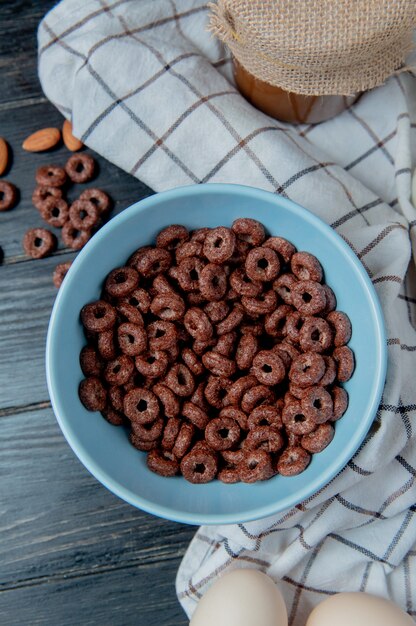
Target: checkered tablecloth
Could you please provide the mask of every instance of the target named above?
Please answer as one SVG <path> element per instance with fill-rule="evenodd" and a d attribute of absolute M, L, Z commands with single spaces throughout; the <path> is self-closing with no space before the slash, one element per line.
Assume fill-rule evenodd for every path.
<path fill-rule="evenodd" d="M 177 186 L 205 182 L 226 182 L 250 184 L 285 196 L 303 205 L 331 225 L 346 240 L 363 263 L 381 299 L 387 326 L 389 363 L 387 383 L 374 425 L 357 454 L 328 486 L 294 508 L 272 518 L 239 525 L 200 528 L 185 555 L 177 577 L 177 594 L 189 616 L 213 579 L 229 568 L 244 567 L 260 568 L 279 582 L 287 602 L 290 625 L 301 626 L 312 606 L 336 591 L 364 590 L 392 598 L 412 615 L 416 615 L 416 420 L 416 302 L 415 241 L 416 211 L 410 200 L 411 170 L 415 163 L 416 133 L 416 80 L 410 73 L 392 77 L 386 84 L 365 95 L 338 118 L 316 126 L 295 127 L 275 121 L 250 106 L 234 88 L 229 57 L 221 45 L 207 33 L 207 7 L 199 0 L 64 0 L 47 15 L 39 27 L 39 75 L 46 95 L 66 117 L 72 120 L 74 131 L 86 144 L 157 191 Z"/>

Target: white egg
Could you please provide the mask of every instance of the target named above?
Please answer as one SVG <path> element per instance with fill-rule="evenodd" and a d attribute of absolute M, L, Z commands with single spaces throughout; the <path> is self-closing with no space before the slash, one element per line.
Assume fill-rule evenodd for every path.
<path fill-rule="evenodd" d="M 287 626 L 287 613 L 284 601 L 281 593 L 274 582 L 266 575 L 256 570 L 248 569 L 237 569 L 223 575 L 212 585 L 199 602 L 189 626 Z"/>
<path fill-rule="evenodd" d="M 307 621 L 306 626 L 415 626 L 414 622 L 409 615 L 400 609 L 397 605 L 390 601 L 372 594 L 357 592 L 350 593 L 341 593 L 333 595 L 314 608 Z"/>

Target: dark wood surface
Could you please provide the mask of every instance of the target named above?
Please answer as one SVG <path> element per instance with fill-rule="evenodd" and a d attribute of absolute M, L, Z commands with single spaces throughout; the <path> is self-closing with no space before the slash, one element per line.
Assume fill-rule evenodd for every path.
<path fill-rule="evenodd" d="M 61 434 L 50 406 L 44 372 L 44 354 L 47 326 L 56 291 L 52 283 L 52 272 L 57 263 L 73 258 L 76 254 L 60 245 L 52 257 L 36 261 L 27 259 L 20 244 L 26 229 L 41 225 L 41 218 L 31 202 L 36 167 L 48 163 L 64 163 L 69 154 L 63 146 L 49 153 L 33 155 L 21 150 L 22 139 L 43 126 L 61 126 L 63 119 L 42 94 L 36 73 L 36 30 L 39 19 L 55 4 L 50 0 L 1 0 L 0 12 L 0 135 L 6 138 L 12 148 L 13 162 L 5 177 L 20 188 L 21 200 L 14 210 L 0 214 L 0 244 L 6 254 L 0 272 L 0 622 L 4 625 L 112 625 L 182 626 L 188 623 L 175 595 L 175 577 L 181 558 L 196 529 L 156 518 L 127 505 L 100 485 L 78 461 Z M 116 202 L 113 215 L 139 199 L 153 193 L 146 186 L 98 156 L 99 174 L 94 184 L 106 190 Z M 68 197 L 74 198 L 80 188 L 71 190 Z"/>

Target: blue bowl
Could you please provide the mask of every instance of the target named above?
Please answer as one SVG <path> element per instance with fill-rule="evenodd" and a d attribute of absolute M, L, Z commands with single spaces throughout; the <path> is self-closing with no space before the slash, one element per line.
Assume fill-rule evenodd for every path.
<path fill-rule="evenodd" d="M 47 339 L 46 358 L 47 382 L 54 411 L 64 436 L 82 463 L 101 483 L 124 500 L 150 513 L 176 521 L 194 524 L 215 524 L 238 523 L 268 516 L 299 503 L 326 485 L 348 462 L 361 444 L 374 418 L 381 397 L 386 371 L 386 344 L 382 312 L 373 286 L 357 257 L 332 229 L 308 211 L 282 197 L 254 188 L 228 184 L 206 184 L 175 189 L 149 197 L 135 204 L 113 219 L 98 232 L 76 258 L 60 289 L 52 312 Z M 153 242 L 158 231 L 171 223 L 181 223 L 192 229 L 204 226 L 230 225 L 237 217 L 251 217 L 261 221 L 272 235 L 281 235 L 295 244 L 298 249 L 311 252 L 319 258 L 324 268 L 326 281 L 335 291 L 339 309 L 347 313 L 352 322 L 353 334 L 349 345 L 355 353 L 356 367 L 353 377 L 345 386 L 349 395 L 349 408 L 337 425 L 334 439 L 324 451 L 314 456 L 307 470 L 294 477 L 276 476 L 264 483 L 227 485 L 217 481 L 201 485 L 190 484 L 181 477 L 163 478 L 149 471 L 146 465 L 146 455 L 131 447 L 125 429 L 112 427 L 97 413 L 88 413 L 79 401 L 77 390 L 83 376 L 79 364 L 79 353 L 85 342 L 79 316 L 83 304 L 98 298 L 104 278 L 111 269 L 124 264 L 131 253 L 140 246 Z"/>

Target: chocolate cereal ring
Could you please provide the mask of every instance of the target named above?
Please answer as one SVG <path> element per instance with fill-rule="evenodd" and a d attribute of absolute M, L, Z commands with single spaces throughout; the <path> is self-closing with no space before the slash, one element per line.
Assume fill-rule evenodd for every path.
<path fill-rule="evenodd" d="M 250 374 L 239 378 L 230 386 L 226 395 L 226 401 L 225 405 L 233 405 L 237 406 L 240 405 L 243 395 L 250 389 L 258 384 L 258 380 L 255 376 Z"/>
<path fill-rule="evenodd" d="M 206 371 L 203 365 L 191 348 L 186 348 L 182 349 L 181 355 L 182 359 L 194 376 L 200 376 Z"/>
<path fill-rule="evenodd" d="M 118 412 L 122 413 L 124 409 L 123 406 L 123 402 L 125 393 L 122 387 L 116 385 L 108 387 L 108 399 L 112 407 Z"/>
<path fill-rule="evenodd" d="M 346 391 L 342 387 L 336 386 L 331 390 L 333 402 L 333 413 L 331 421 L 335 421 L 341 418 L 346 411 L 348 407 L 348 395 Z"/>
<path fill-rule="evenodd" d="M 132 430 L 136 436 L 138 436 L 140 440 L 145 441 L 150 441 L 159 440 L 162 434 L 164 424 L 163 419 L 160 417 L 149 423 L 140 423 L 132 421 L 131 424 Z"/>
<path fill-rule="evenodd" d="M 47 165 L 38 168 L 36 172 L 35 177 L 36 181 L 39 186 L 54 187 L 62 187 L 66 183 L 67 177 L 65 170 L 61 167 L 52 165 Z"/>
<path fill-rule="evenodd" d="M 164 375 L 169 365 L 167 352 L 160 350 L 150 350 L 149 352 L 136 357 L 135 362 L 136 369 L 144 376 L 149 379 L 159 378 Z"/>
<path fill-rule="evenodd" d="M 93 346 L 87 345 L 82 348 L 79 359 L 82 372 L 83 372 L 84 376 L 88 377 L 92 376 L 99 377 L 104 365 L 97 352 Z"/>
<path fill-rule="evenodd" d="M 285 445 L 285 441 L 278 429 L 271 426 L 256 426 L 251 428 L 244 442 L 244 450 L 256 450 L 261 449 L 271 453 L 277 452 L 279 450 Z"/>
<path fill-rule="evenodd" d="M 277 353 L 271 350 L 262 350 L 256 354 L 253 360 L 251 371 L 260 383 L 264 385 L 272 386 L 282 382 L 285 377 L 286 371 L 283 362 Z"/>
<path fill-rule="evenodd" d="M 180 245 L 176 248 L 175 253 L 176 263 L 178 264 L 186 258 L 193 257 L 202 257 L 202 252 L 203 244 L 196 241 L 186 241 Z"/>
<path fill-rule="evenodd" d="M 141 438 L 132 431 L 129 436 L 129 440 L 132 445 L 137 449 L 141 451 L 145 451 L 147 452 L 152 451 L 157 449 L 159 445 L 159 440 L 155 439 L 147 441 L 142 440 Z"/>
<path fill-rule="evenodd" d="M 111 297 L 118 298 L 125 298 L 137 288 L 139 281 L 139 273 L 131 267 L 125 266 L 127 267 L 120 267 L 113 270 L 109 273 L 106 279 L 104 288 L 106 293 Z"/>
<path fill-rule="evenodd" d="M 114 426 L 120 426 L 124 424 L 124 419 L 122 414 L 118 412 L 111 406 L 106 406 L 106 408 L 101 411 L 101 414 L 107 422 Z"/>
<path fill-rule="evenodd" d="M 183 322 L 186 329 L 191 336 L 200 341 L 206 341 L 210 340 L 213 334 L 213 326 L 206 313 L 201 309 L 197 307 L 192 307 L 186 311 Z"/>
<path fill-rule="evenodd" d="M 113 360 L 108 362 L 104 371 L 104 377 L 107 382 L 112 385 L 125 385 L 133 373 L 134 369 L 134 364 L 132 360 L 129 356 L 122 354 L 117 357 Z"/>
<path fill-rule="evenodd" d="M 227 450 L 235 446 L 238 442 L 240 438 L 240 427 L 236 421 L 230 417 L 218 417 L 211 420 L 205 428 L 205 437 L 206 441 L 214 451 L 218 451 Z"/>
<path fill-rule="evenodd" d="M 131 356 L 135 356 L 139 355 L 145 351 L 147 347 L 147 336 L 144 327 L 140 325 L 128 322 L 120 325 L 117 330 L 118 343 L 121 350 L 125 355 Z"/>
<path fill-rule="evenodd" d="M 171 255 L 167 250 L 160 248 L 151 248 L 141 252 L 136 259 L 136 264 L 135 269 L 142 275 L 147 278 L 154 278 L 157 274 L 165 272 L 170 268 L 172 261 Z"/>
<path fill-rule="evenodd" d="M 253 360 L 258 351 L 259 347 L 259 343 L 257 337 L 250 333 L 248 333 L 241 336 L 236 352 L 236 364 L 239 370 L 249 369 L 251 367 Z"/>
<path fill-rule="evenodd" d="M 286 341 L 283 341 L 272 348 L 280 357 L 284 365 L 286 370 L 289 370 L 292 362 L 301 353 L 292 344 Z"/>
<path fill-rule="evenodd" d="M 322 312 L 326 305 L 326 297 L 322 286 L 317 282 L 306 280 L 300 280 L 292 289 L 292 305 L 303 315 L 315 315 Z"/>
<path fill-rule="evenodd" d="M 70 156 L 65 165 L 65 172 L 73 183 L 86 183 L 94 177 L 96 164 L 94 159 L 89 155 L 84 153 L 82 154 L 74 154 Z"/>
<path fill-rule="evenodd" d="M 301 446 L 310 453 L 318 453 L 325 449 L 333 439 L 335 432 L 333 426 L 327 423 L 318 426 L 316 430 L 309 434 L 305 435 L 301 438 Z"/>
<path fill-rule="evenodd" d="M 280 263 L 277 254 L 270 248 L 258 247 L 252 249 L 249 251 L 245 261 L 245 270 L 248 277 L 250 279 L 254 282 L 269 282 L 274 280 L 278 275 L 280 271 Z"/>
<path fill-rule="evenodd" d="M 316 427 L 316 423 L 311 416 L 306 415 L 302 408 L 301 401 L 294 399 L 286 401 L 282 413 L 282 420 L 287 432 L 291 432 L 297 435 L 303 435 L 312 432 Z"/>
<path fill-rule="evenodd" d="M 52 196 L 47 197 L 42 204 L 40 211 L 42 218 L 50 225 L 57 228 L 61 228 L 66 222 L 68 220 L 69 210 L 67 202 L 62 198 L 56 198 Z"/>
<path fill-rule="evenodd" d="M 186 418 L 199 429 L 203 430 L 207 425 L 210 419 L 207 413 L 204 409 L 189 401 L 183 403 L 182 414 Z"/>
<path fill-rule="evenodd" d="M 162 449 L 166 450 L 171 451 L 175 444 L 175 442 L 180 430 L 182 422 L 183 421 L 176 417 L 172 417 L 167 420 L 163 430 L 163 434 L 161 444 Z"/>
<path fill-rule="evenodd" d="M 248 430 L 248 426 L 247 417 L 244 412 L 239 409 L 235 406 L 230 405 L 222 408 L 219 415 L 220 418 L 230 418 L 237 422 L 241 430 Z"/>
<path fill-rule="evenodd" d="M 271 290 L 261 293 L 261 294 L 255 298 L 243 296 L 241 300 L 243 306 L 249 314 L 258 315 L 262 315 L 270 313 L 275 310 L 277 302 L 276 294 L 273 290 Z"/>
<path fill-rule="evenodd" d="M 303 472 L 309 464 L 311 459 L 310 454 L 300 446 L 290 446 L 284 450 L 279 459 L 277 465 L 277 472 L 283 476 L 292 476 Z"/>
<path fill-rule="evenodd" d="M 205 352 L 211 348 L 215 347 L 216 343 L 216 342 L 215 338 L 211 338 L 210 340 L 205 341 L 199 340 L 195 340 L 192 345 L 193 350 L 197 356 L 202 356 Z"/>
<path fill-rule="evenodd" d="M 195 257 L 189 257 L 181 261 L 176 269 L 177 271 L 177 278 L 180 288 L 186 292 L 199 290 L 199 285 L 200 275 L 205 265 L 201 258 Z"/>
<path fill-rule="evenodd" d="M 331 385 L 334 381 L 336 377 L 336 370 L 337 372 L 336 364 L 333 358 L 327 355 L 323 355 L 326 367 L 324 375 L 321 379 L 319 383 L 322 386 L 326 386 Z"/>
<path fill-rule="evenodd" d="M 242 307 L 238 305 L 234 305 L 233 309 L 231 311 L 222 321 L 218 323 L 216 327 L 216 331 L 218 336 L 228 333 L 234 330 L 239 325 L 243 318 L 244 313 Z"/>
<path fill-rule="evenodd" d="M 323 312 L 324 315 L 327 314 L 336 309 L 337 304 L 336 297 L 333 291 L 328 285 L 324 284 L 322 286 L 325 292 L 326 300 L 326 306 Z"/>
<path fill-rule="evenodd" d="M 262 449 L 254 449 L 246 452 L 242 462 L 238 466 L 239 475 L 241 480 L 246 483 L 253 483 L 262 480 L 267 480 L 274 474 L 270 454 Z"/>
<path fill-rule="evenodd" d="M 53 283 L 56 288 L 59 289 L 62 283 L 72 264 L 72 260 L 67 262 L 63 263 L 57 265 L 53 273 Z"/>
<path fill-rule="evenodd" d="M 204 394 L 207 401 L 210 405 L 220 410 L 221 409 L 228 404 L 227 397 L 228 399 L 228 393 L 227 393 L 230 388 L 231 384 L 229 379 L 222 377 L 218 377 L 210 375 L 204 390 Z"/>
<path fill-rule="evenodd" d="M 86 409 L 90 411 L 102 411 L 105 409 L 107 400 L 107 393 L 103 384 L 99 378 L 92 376 L 81 381 L 79 388 L 79 398 Z"/>
<path fill-rule="evenodd" d="M 334 329 L 335 333 L 334 340 L 334 344 L 336 347 L 340 347 L 348 343 L 351 337 L 351 323 L 347 315 L 340 311 L 332 311 L 327 315 L 326 319 L 331 325 Z"/>
<path fill-rule="evenodd" d="M 89 230 L 96 226 L 99 220 L 99 209 L 90 201 L 78 199 L 72 203 L 69 209 L 69 217 L 72 224 L 78 230 Z"/>
<path fill-rule="evenodd" d="M 165 350 L 176 344 L 178 340 L 177 330 L 174 323 L 163 320 L 157 320 L 148 325 L 147 332 L 149 343 L 150 350 Z"/>
<path fill-rule="evenodd" d="M 255 428 L 264 426 L 268 426 L 279 429 L 282 428 L 282 422 L 281 415 L 276 405 L 262 405 L 255 408 L 250 414 L 247 420 L 247 425 L 249 430 Z"/>
<path fill-rule="evenodd" d="M 103 190 L 96 188 L 90 188 L 83 191 L 79 196 L 79 200 L 84 201 L 88 201 L 92 203 L 97 208 L 100 215 L 108 211 L 111 207 L 111 198 Z"/>
<path fill-rule="evenodd" d="M 172 452 L 173 454 L 178 460 L 183 458 L 189 449 L 192 443 L 193 438 L 195 433 L 195 427 L 191 424 L 185 422 L 181 426 L 180 430 L 177 436 Z"/>
<path fill-rule="evenodd" d="M 199 448 L 197 443 L 182 459 L 180 465 L 181 472 L 185 479 L 192 483 L 200 484 L 209 482 L 215 478 L 218 468 L 218 464 L 216 456 L 214 453 L 209 451 L 208 447 L 199 446 Z"/>
<path fill-rule="evenodd" d="M 23 241 L 23 247 L 26 254 L 35 259 L 43 258 L 51 254 L 57 248 L 57 240 L 54 234 L 49 231 L 49 230 L 41 228 L 35 228 L 27 231 L 24 236 Z"/>
<path fill-rule="evenodd" d="M 265 247 L 270 248 L 279 254 L 279 256 L 283 259 L 284 263 L 288 264 L 296 250 L 295 246 L 291 242 L 281 237 L 275 236 L 267 238 L 263 245 Z"/>
<path fill-rule="evenodd" d="M 232 229 L 239 239 L 247 242 L 253 246 L 261 246 L 265 240 L 265 230 L 263 225 L 259 222 L 250 218 L 237 218 L 232 225 Z"/>
<path fill-rule="evenodd" d="M 229 305 L 224 301 L 220 301 L 218 302 L 214 301 L 210 301 L 204 306 L 204 310 L 213 324 L 215 324 L 225 319 L 229 311 Z"/>
<path fill-rule="evenodd" d="M 176 475 L 179 471 L 179 463 L 174 457 L 161 450 L 157 449 L 152 449 L 147 456 L 147 465 L 150 470 L 159 475 L 165 477 L 171 477 Z"/>
<path fill-rule="evenodd" d="M 257 407 L 263 404 L 268 404 L 272 403 L 275 399 L 273 391 L 268 387 L 264 385 L 260 384 L 261 385 L 256 385 L 248 389 L 244 394 L 241 401 L 241 408 L 245 413 L 249 414 Z"/>
<path fill-rule="evenodd" d="M 306 352 L 308 351 L 321 353 L 327 350 L 332 346 L 333 334 L 329 324 L 322 318 L 310 316 L 312 317 L 306 317 L 299 333 L 299 341 L 301 349 Z"/>
<path fill-rule="evenodd" d="M 86 230 L 80 230 L 75 227 L 69 220 L 62 226 L 62 240 L 65 245 L 66 246 L 75 250 L 78 250 L 84 247 L 91 237 L 91 232 Z"/>
<path fill-rule="evenodd" d="M 300 336 L 300 332 L 304 323 L 308 316 L 303 315 L 298 311 L 294 310 L 287 316 L 287 320 L 284 329 L 285 334 L 290 342 L 297 344 L 299 343 Z"/>
<path fill-rule="evenodd" d="M 130 305 L 135 307 L 139 311 L 143 314 L 145 314 L 150 310 L 151 299 L 149 295 L 146 290 L 142 288 L 138 288 L 129 294 L 124 301 Z"/>
<path fill-rule="evenodd" d="M 199 288 L 203 299 L 210 301 L 219 301 L 223 299 L 227 291 L 228 286 L 226 273 L 222 267 L 209 262 L 201 271 L 199 275 Z"/>
<path fill-rule="evenodd" d="M 152 313 L 161 319 L 168 321 L 175 321 L 181 319 L 185 313 L 185 304 L 183 299 L 179 296 L 165 295 L 157 295 L 151 302 L 150 309 Z"/>
<path fill-rule="evenodd" d="M 116 311 L 109 303 L 99 299 L 98 301 L 90 303 L 84 306 L 81 311 L 81 320 L 83 325 L 86 330 L 94 332 L 102 332 L 113 327 L 116 321 Z"/>
<path fill-rule="evenodd" d="M 354 360 L 354 355 L 351 349 L 347 346 L 340 346 L 335 349 L 332 355 L 337 365 L 337 378 L 339 382 L 344 382 L 348 381 L 351 377 L 353 373 L 355 365 Z"/>
<path fill-rule="evenodd" d="M 131 421 L 140 424 L 145 424 L 154 422 L 159 416 L 159 404 L 156 395 L 150 390 L 142 388 L 134 388 L 125 395 L 123 402 L 124 413 Z"/>
<path fill-rule="evenodd" d="M 18 198 L 18 192 L 16 187 L 11 183 L 3 179 L 0 183 L 0 212 L 6 211 L 11 209 L 17 204 Z"/>
<path fill-rule="evenodd" d="M 283 304 L 279 306 L 270 314 L 266 315 L 265 322 L 264 326 L 266 333 L 273 337 L 281 339 L 287 334 L 286 327 L 287 322 L 294 310 L 290 305 Z"/>
<path fill-rule="evenodd" d="M 300 399 L 302 411 L 306 417 L 310 417 L 316 424 L 322 424 L 331 419 L 333 414 L 333 402 L 330 394 L 322 386 L 318 385 L 305 389 Z"/>
<path fill-rule="evenodd" d="M 158 274 L 154 279 L 152 285 L 154 289 L 155 289 L 157 293 L 162 295 L 171 294 L 175 296 L 179 295 L 175 289 L 171 285 L 167 279 L 163 274 Z"/>
<path fill-rule="evenodd" d="M 239 471 L 237 467 L 225 467 L 218 471 L 216 478 L 222 482 L 226 484 L 234 484 L 240 481 L 240 476 Z"/>
<path fill-rule="evenodd" d="M 52 197 L 56 199 L 61 199 L 63 193 L 61 188 L 54 187 L 48 186 L 37 186 L 34 191 L 32 195 L 32 202 L 35 207 L 39 210 L 41 210 L 46 200 Z"/>
<path fill-rule="evenodd" d="M 226 357 L 231 357 L 234 350 L 237 339 L 237 334 L 235 331 L 231 331 L 231 332 L 224 334 L 219 337 L 217 342 L 215 346 L 213 347 L 213 351 L 218 353 Z"/>
<path fill-rule="evenodd" d="M 194 378 L 190 370 L 183 364 L 176 364 L 171 367 L 166 377 L 165 383 L 177 396 L 186 397 L 191 396 L 195 388 L 195 383 Z"/>
<path fill-rule="evenodd" d="M 298 280 L 292 273 L 286 273 L 281 275 L 274 281 L 273 286 L 274 291 L 278 294 L 285 304 L 292 304 L 292 291 L 293 287 L 297 284 Z"/>
<path fill-rule="evenodd" d="M 152 390 L 155 395 L 158 399 L 161 404 L 163 409 L 164 415 L 169 418 L 178 417 L 180 410 L 180 403 L 177 397 L 170 388 L 165 385 L 161 383 L 156 383 L 158 384 L 153 385 Z"/>
<path fill-rule="evenodd" d="M 156 238 L 156 247 L 166 249 L 171 251 L 176 249 L 183 243 L 189 239 L 189 235 L 188 230 L 184 226 L 180 225 L 170 225 L 159 232 Z"/>
<path fill-rule="evenodd" d="M 291 269 L 294 275 L 301 281 L 314 281 L 320 283 L 323 277 L 323 272 L 321 264 L 315 256 L 307 252 L 296 252 L 291 259 Z"/>
<path fill-rule="evenodd" d="M 292 364 L 289 373 L 289 380 L 300 387 L 307 387 L 319 383 L 325 372 L 325 362 L 323 358 L 319 353 L 307 352 L 302 354 L 292 361 Z"/>
<path fill-rule="evenodd" d="M 241 296 L 256 297 L 261 293 L 262 289 L 262 284 L 259 282 L 252 282 L 242 267 L 238 267 L 231 273 L 230 278 L 230 284 L 232 288 L 237 294 Z"/>
<path fill-rule="evenodd" d="M 120 324 L 128 322 L 134 324 L 144 327 L 144 320 L 142 315 L 139 310 L 135 307 L 129 304 L 123 299 L 116 304 L 117 318 L 117 322 Z"/>
<path fill-rule="evenodd" d="M 211 372 L 214 376 L 225 377 L 229 377 L 233 375 L 236 370 L 236 366 L 235 361 L 232 360 L 215 351 L 207 352 L 202 356 L 202 362 L 205 368 Z"/>
<path fill-rule="evenodd" d="M 203 244 L 203 253 L 210 262 L 216 264 L 223 264 L 233 255 L 235 247 L 235 235 L 233 231 L 225 227 L 220 226 L 209 231 L 206 235 Z"/>
<path fill-rule="evenodd" d="M 101 357 L 105 360 L 111 360 L 115 359 L 117 355 L 117 351 L 115 343 L 113 327 L 109 330 L 98 333 L 97 343 L 97 347 Z"/>

